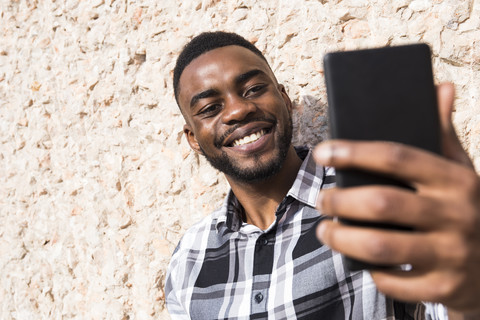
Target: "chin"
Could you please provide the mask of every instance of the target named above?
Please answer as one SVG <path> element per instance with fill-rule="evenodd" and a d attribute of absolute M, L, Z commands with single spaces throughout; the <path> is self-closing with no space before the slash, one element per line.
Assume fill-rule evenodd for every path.
<path fill-rule="evenodd" d="M 215 168 L 229 177 L 237 181 L 250 183 L 267 180 L 277 174 L 282 168 L 286 158 L 288 147 L 284 152 L 282 148 L 278 148 L 279 152 L 266 162 L 262 161 L 258 158 L 254 159 L 252 166 L 247 167 L 243 167 L 235 160 L 230 159 L 225 153 L 221 156 L 213 157 L 205 156 L 208 162 Z"/>

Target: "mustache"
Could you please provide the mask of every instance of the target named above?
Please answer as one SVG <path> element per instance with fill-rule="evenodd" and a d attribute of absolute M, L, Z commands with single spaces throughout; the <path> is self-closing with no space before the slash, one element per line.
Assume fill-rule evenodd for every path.
<path fill-rule="evenodd" d="M 236 124 L 226 130 L 221 136 L 216 139 L 215 139 L 214 143 L 215 147 L 219 148 L 223 146 L 223 141 L 231 134 L 236 130 L 241 127 L 253 122 L 266 122 L 271 123 L 274 127 L 277 123 L 276 119 L 274 119 L 263 117 L 258 117 L 260 118 L 249 119 L 248 121 L 244 121 Z"/>

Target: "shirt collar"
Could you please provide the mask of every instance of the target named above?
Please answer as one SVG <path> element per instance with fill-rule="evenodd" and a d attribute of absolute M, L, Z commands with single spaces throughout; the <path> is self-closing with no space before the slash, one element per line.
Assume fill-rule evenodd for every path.
<path fill-rule="evenodd" d="M 297 154 L 303 161 L 296 178 L 292 186 L 288 192 L 286 197 L 290 196 L 299 201 L 311 207 L 315 207 L 318 194 L 322 186 L 324 175 L 324 168 L 316 164 L 313 158 L 311 150 L 306 147 L 296 147 Z M 216 228 L 217 232 L 219 231 L 221 226 L 225 223 L 227 228 L 233 231 L 238 231 L 244 223 L 242 219 L 244 214 L 243 209 L 231 188 L 221 208 L 216 212 L 217 216 Z"/>
<path fill-rule="evenodd" d="M 307 155 L 306 155 L 295 180 L 287 195 L 292 197 L 309 206 L 315 207 L 317 198 L 324 181 L 324 167 L 316 164 L 313 158 L 311 150 L 307 150 Z"/>

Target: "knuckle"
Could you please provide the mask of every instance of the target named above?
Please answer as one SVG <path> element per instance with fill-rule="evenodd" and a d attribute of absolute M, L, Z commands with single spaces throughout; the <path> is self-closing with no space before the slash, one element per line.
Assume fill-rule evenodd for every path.
<path fill-rule="evenodd" d="M 369 215 L 377 220 L 385 222 L 389 222 L 395 220 L 395 216 L 402 204 L 398 200 L 394 194 L 390 190 L 383 188 L 379 188 L 374 191 L 364 198 L 364 202 Z"/>
<path fill-rule="evenodd" d="M 470 256 L 470 252 L 469 247 L 462 239 L 458 239 L 458 237 L 449 237 L 450 241 L 445 241 L 444 245 L 445 244 L 443 252 L 444 252 L 445 260 L 449 261 L 453 265 L 456 267 L 460 267 L 466 264 Z"/>
<path fill-rule="evenodd" d="M 379 191 L 374 194 L 374 196 L 368 198 L 368 200 L 369 208 L 374 215 L 383 217 L 388 216 L 391 211 L 392 211 L 392 207 L 394 206 L 392 198 L 387 192 L 381 192 Z"/>
<path fill-rule="evenodd" d="M 428 296 L 431 297 L 431 300 L 438 301 L 443 301 L 447 299 L 451 294 L 453 290 L 453 284 L 451 279 L 447 279 L 444 281 L 437 281 L 436 285 L 431 286 L 425 289 L 429 291 Z"/>
<path fill-rule="evenodd" d="M 429 283 L 430 284 L 423 287 L 422 290 L 425 300 L 436 301 L 442 303 L 449 301 L 458 294 L 458 291 L 462 284 L 462 277 L 459 277 L 455 272 L 442 270 L 444 271 L 433 272 L 430 276 Z"/>
<path fill-rule="evenodd" d="M 469 198 L 478 200 L 480 197 L 480 178 L 473 172 L 469 172 L 469 174 L 466 174 L 462 179 L 462 184 L 463 184 Z"/>
<path fill-rule="evenodd" d="M 390 143 L 391 147 L 389 151 L 386 156 L 386 165 L 391 168 L 396 168 L 400 166 L 403 163 L 410 160 L 412 157 L 411 153 L 403 146 L 401 144 L 395 143 Z"/>
<path fill-rule="evenodd" d="M 389 242 L 381 238 L 375 237 L 371 237 L 367 246 L 368 253 L 371 259 L 381 262 L 385 261 L 386 262 L 390 261 L 393 256 L 393 249 Z"/>
<path fill-rule="evenodd" d="M 466 239 L 477 236 L 480 225 L 480 213 L 479 209 L 472 206 L 468 204 L 462 204 L 460 205 L 456 205 L 451 207 L 450 211 L 451 213 L 448 218 L 452 226 L 454 226 L 461 232 L 461 236 Z"/>
<path fill-rule="evenodd" d="M 434 300 L 441 301 L 445 301 L 449 300 L 453 297 L 457 296 L 459 288 L 460 288 L 461 284 L 459 277 L 453 274 L 447 274 L 442 282 L 438 280 L 436 288 L 432 287 L 434 291 L 432 295 L 434 296 Z"/>
<path fill-rule="evenodd" d="M 462 220 L 461 221 L 460 224 L 463 231 L 463 235 L 467 237 L 477 234 L 478 230 L 480 226 L 480 218 L 477 212 L 476 212 L 472 210 L 465 209 L 460 212 L 460 217 L 458 218 Z"/>
<path fill-rule="evenodd" d="M 457 262 L 457 266 L 460 267 L 467 265 L 468 265 L 469 260 L 471 257 L 471 250 L 466 246 L 459 246 L 456 251 L 454 258 Z"/>
<path fill-rule="evenodd" d="M 464 194 L 467 198 L 467 201 L 457 207 L 456 212 L 457 212 L 456 219 L 460 224 L 466 236 L 473 235 L 477 233 L 480 226 L 480 178 L 473 173 L 466 176 L 462 181 L 464 188 Z"/>

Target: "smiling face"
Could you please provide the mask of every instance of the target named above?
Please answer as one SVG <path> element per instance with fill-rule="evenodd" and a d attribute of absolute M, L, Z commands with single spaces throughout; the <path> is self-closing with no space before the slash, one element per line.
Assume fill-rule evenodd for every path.
<path fill-rule="evenodd" d="M 181 109 L 186 121 L 184 131 L 191 148 L 204 155 L 213 166 L 235 180 L 245 182 L 252 182 L 266 179 L 280 170 L 286 157 L 292 139 L 291 102 L 283 86 L 278 84 L 273 73 L 265 61 L 248 49 L 238 46 L 226 46 L 209 51 L 194 59 L 184 70 L 180 78 L 178 100 Z"/>

